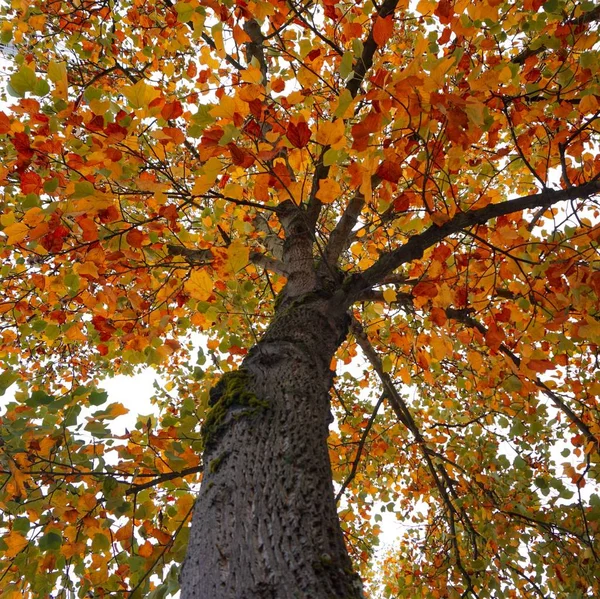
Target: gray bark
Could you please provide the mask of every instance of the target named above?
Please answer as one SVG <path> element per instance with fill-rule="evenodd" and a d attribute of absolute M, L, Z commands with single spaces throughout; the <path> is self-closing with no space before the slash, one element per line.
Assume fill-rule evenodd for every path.
<path fill-rule="evenodd" d="M 182 599 L 350 599 L 362 597 L 360 579 L 353 572 L 337 517 L 327 445 L 328 427 L 330 422 L 329 393 L 333 374 L 329 369 L 331 358 L 347 331 L 348 321 L 345 311 L 317 293 L 311 293 L 282 307 L 264 336 L 248 355 L 243 364 L 248 389 L 257 398 L 253 405 L 230 405 L 219 429 L 205 441 L 205 473 L 195 510 L 188 554 L 182 570 Z"/>

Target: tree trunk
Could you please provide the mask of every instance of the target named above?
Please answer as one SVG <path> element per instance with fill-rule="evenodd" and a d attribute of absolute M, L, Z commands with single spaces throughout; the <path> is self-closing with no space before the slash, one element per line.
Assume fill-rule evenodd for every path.
<path fill-rule="evenodd" d="M 325 298 L 313 293 L 282 308 L 264 336 L 250 352 L 238 372 L 225 375 L 211 392 L 212 407 L 203 429 L 205 473 L 195 510 L 188 553 L 182 572 L 182 599 L 325 599 L 362 597 L 361 583 L 352 566 L 346 550 L 336 510 L 327 445 L 328 427 L 330 422 L 329 393 L 333 375 L 329 368 L 332 356 L 347 331 L 347 316 Z"/>

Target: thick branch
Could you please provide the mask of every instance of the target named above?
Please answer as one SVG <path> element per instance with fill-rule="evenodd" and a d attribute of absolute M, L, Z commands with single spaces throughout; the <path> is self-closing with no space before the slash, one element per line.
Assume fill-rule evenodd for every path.
<path fill-rule="evenodd" d="M 325 251 L 325 259 L 328 265 L 334 267 L 340 256 L 350 245 L 354 229 L 365 203 L 364 195 L 358 190 L 350 201 L 341 217 L 330 235 Z M 371 176 L 371 183 L 372 191 L 376 189 L 382 180 L 376 175 Z"/>
<path fill-rule="evenodd" d="M 373 62 L 373 58 L 378 46 L 375 40 L 372 28 L 367 39 L 363 45 L 363 52 L 360 58 L 354 64 L 353 70 L 354 74 L 347 87 L 353 97 L 356 96 L 368 70 L 372 67 Z M 399 0 L 385 0 L 378 10 L 378 18 L 384 18 L 392 14 L 396 8 Z"/>
<path fill-rule="evenodd" d="M 170 256 L 183 256 L 187 262 L 194 265 L 204 265 L 214 260 L 214 255 L 210 249 L 197 249 L 189 248 L 172 244 L 167 244 L 167 249 Z"/>
<path fill-rule="evenodd" d="M 485 223 L 495 218 L 525 210 L 551 206 L 562 201 L 588 198 L 600 191 L 600 179 L 575 187 L 558 190 L 547 189 L 540 193 L 513 199 L 497 204 L 492 204 L 480 209 L 464 213 L 460 212 L 441 226 L 434 224 L 422 233 L 412 237 L 402 246 L 390 252 L 382 254 L 375 264 L 362 273 L 353 275 L 340 293 L 345 295 L 344 299 L 349 306 L 365 290 L 381 282 L 398 267 L 421 257 L 426 250 L 442 240 L 464 229 Z"/>
<path fill-rule="evenodd" d="M 250 254 L 250 261 L 254 264 L 272 272 L 285 276 L 288 274 L 288 270 L 286 269 L 284 264 L 280 261 L 257 252 L 255 252 Z"/>
<path fill-rule="evenodd" d="M 368 70 L 372 67 L 374 55 L 378 47 L 373 34 L 373 27 L 363 45 L 363 51 L 361 56 L 354 60 L 353 76 L 347 84 L 346 88 L 351 94 L 353 98 L 356 96 Z M 321 207 L 321 203 L 316 197 L 320 181 L 327 178 L 329 173 L 329 166 L 323 165 L 323 156 L 330 147 L 327 146 L 322 149 L 313 177 L 313 181 L 309 198 L 307 212 L 307 218 L 309 225 L 314 228 L 319 216 Z M 387 0 L 378 8 L 377 13 L 378 18 L 384 18 L 392 14 L 396 8 L 398 0 Z"/>

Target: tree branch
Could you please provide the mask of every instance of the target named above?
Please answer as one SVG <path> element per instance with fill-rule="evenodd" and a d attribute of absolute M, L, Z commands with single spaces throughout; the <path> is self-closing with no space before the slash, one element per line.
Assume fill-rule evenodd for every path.
<path fill-rule="evenodd" d="M 363 51 L 361 56 L 354 60 L 353 72 L 355 72 L 351 80 L 347 83 L 346 88 L 350 93 L 353 98 L 357 95 L 360 87 L 368 70 L 372 67 L 374 55 L 378 47 L 375 41 L 372 27 L 366 40 L 363 44 Z M 307 219 L 310 227 L 314 228 L 319 216 L 322 204 L 316 197 L 320 181 L 327 178 L 329 173 L 329 166 L 324 166 L 323 161 L 324 154 L 330 148 L 327 146 L 322 148 L 313 177 L 313 181 L 307 207 Z M 377 13 L 378 18 L 384 18 L 392 14 L 396 8 L 399 0 L 387 0 L 378 8 Z"/>
<path fill-rule="evenodd" d="M 258 252 L 251 253 L 249 258 L 252 263 L 258 266 L 260 266 L 272 272 L 285 276 L 289 273 L 284 264 L 284 263 L 279 260 L 266 256 Z"/>
<path fill-rule="evenodd" d="M 366 271 L 352 275 L 340 292 L 341 300 L 351 305 L 361 293 L 382 281 L 401 265 L 422 257 L 425 250 L 449 236 L 469 227 L 483 224 L 494 218 L 526 210 L 551 206 L 562 201 L 588 198 L 600 191 L 600 181 L 596 180 L 579 186 L 558 190 L 547 189 L 540 193 L 513 199 L 497 204 L 491 204 L 483 208 L 465 213 L 461 212 L 442 225 L 433 225 L 422 233 L 413 236 L 402 246 L 390 252 L 385 253 Z"/>
<path fill-rule="evenodd" d="M 190 467 L 178 472 L 172 472 L 154 475 L 138 475 L 139 478 L 153 477 L 151 480 L 144 483 L 132 484 L 130 488 L 125 491 L 125 496 L 135 494 L 143 490 L 164 482 L 189 475 L 199 473 L 203 471 L 203 465 L 192 467 Z"/>
<path fill-rule="evenodd" d="M 563 25 L 574 27 L 594 22 L 600 20 L 600 5 L 590 11 L 582 13 L 579 17 L 563 21 Z M 516 64 L 523 65 L 529 57 L 534 56 L 547 50 L 546 46 L 542 44 L 538 48 L 533 49 L 529 46 L 525 48 L 516 56 L 510 61 Z"/>
<path fill-rule="evenodd" d="M 563 412 L 570 422 L 574 424 L 584 436 L 588 443 L 593 443 L 596 452 L 600 454 L 600 442 L 583 421 L 563 400 L 542 381 L 537 377 L 526 377 L 531 381 L 540 389 L 543 394 L 547 396 L 558 409 Z M 467 311 L 450 308 L 446 308 L 446 313 L 447 317 L 458 321 L 478 330 L 484 337 L 487 333 L 487 328 L 475 319 L 469 315 Z M 522 361 L 510 348 L 503 343 L 501 343 L 498 349 L 511 360 L 516 367 L 520 368 Z"/>

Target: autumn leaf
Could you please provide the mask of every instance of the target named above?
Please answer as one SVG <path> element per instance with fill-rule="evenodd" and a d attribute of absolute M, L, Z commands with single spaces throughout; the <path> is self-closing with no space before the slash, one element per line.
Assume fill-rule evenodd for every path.
<path fill-rule="evenodd" d="M 140 80 L 133 85 L 122 87 L 121 92 L 128 100 L 130 106 L 135 109 L 147 108 L 152 101 L 160 95 L 160 91 L 148 84 L 144 80 Z"/>
<path fill-rule="evenodd" d="M 402 175 L 402 168 L 397 162 L 389 160 L 384 160 L 379 166 L 375 174 L 382 179 L 390 182 L 397 183 Z"/>
<path fill-rule="evenodd" d="M 184 285 L 185 289 L 193 298 L 205 301 L 211 296 L 214 290 L 212 279 L 204 269 L 193 271 Z"/>
<path fill-rule="evenodd" d="M 7 236 L 7 244 L 16 244 L 20 243 L 26 239 L 29 229 L 26 224 L 18 222 L 12 224 L 8 226 L 3 229 L 3 233 Z"/>
<path fill-rule="evenodd" d="M 344 132 L 345 128 L 343 119 L 337 119 L 332 122 L 322 122 L 317 126 L 316 135 L 316 141 L 320 144 L 326 146 L 332 146 L 334 147 L 344 141 Z"/>
<path fill-rule="evenodd" d="M 302 148 L 307 145 L 311 137 L 311 132 L 306 122 L 300 121 L 297 125 L 292 122 L 288 123 L 286 134 L 292 145 L 298 148 Z"/>
<path fill-rule="evenodd" d="M 236 240 L 229 245 L 227 249 L 227 259 L 230 269 L 235 273 L 241 270 L 247 266 L 249 261 L 249 251 L 248 247 Z"/>
<path fill-rule="evenodd" d="M 384 18 L 378 16 L 373 27 L 373 37 L 376 43 L 380 47 L 385 46 L 391 36 L 392 36 L 394 24 L 393 23 L 393 19 L 391 15 Z"/>
<path fill-rule="evenodd" d="M 341 188 L 338 182 L 334 180 L 330 179 L 324 179 L 319 182 L 319 188 L 316 195 L 317 199 L 326 204 L 331 203 L 340 198 L 341 192 Z"/>
<path fill-rule="evenodd" d="M 19 553 L 27 546 L 29 541 L 21 534 L 13 531 L 4 536 L 2 540 L 7 547 L 6 552 L 6 556 L 10 558 L 14 557 Z"/>

